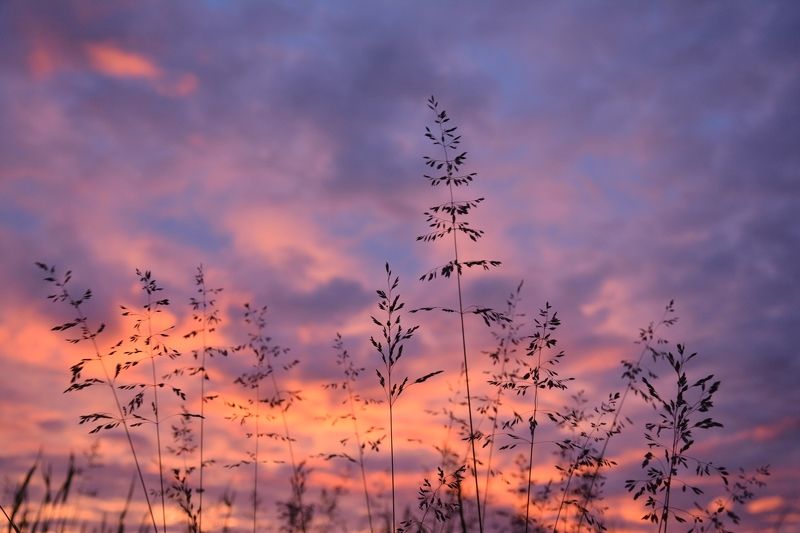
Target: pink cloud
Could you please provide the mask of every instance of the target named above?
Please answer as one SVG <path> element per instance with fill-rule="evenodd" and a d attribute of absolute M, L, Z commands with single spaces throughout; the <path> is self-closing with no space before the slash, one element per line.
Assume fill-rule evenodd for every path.
<path fill-rule="evenodd" d="M 91 66 L 99 72 L 113 77 L 126 78 L 141 78 L 151 80 L 160 78 L 162 74 L 161 68 L 151 59 L 141 54 L 135 52 L 124 50 L 112 44 L 106 43 L 88 43 L 85 47 Z"/>

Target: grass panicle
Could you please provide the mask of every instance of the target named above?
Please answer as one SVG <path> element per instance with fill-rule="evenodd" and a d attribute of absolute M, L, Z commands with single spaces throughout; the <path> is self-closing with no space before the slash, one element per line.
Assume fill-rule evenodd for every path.
<path fill-rule="evenodd" d="M 385 266 L 386 278 L 386 289 L 380 289 L 376 291 L 379 298 L 378 308 L 383 314 L 381 320 L 372 315 L 371 320 L 381 331 L 380 338 L 370 337 L 370 342 L 380 356 L 384 370 L 376 369 L 378 380 L 384 392 L 389 412 L 389 433 L 392 507 L 391 518 L 391 531 L 396 531 L 396 500 L 394 438 L 394 407 L 396 402 L 407 389 L 414 385 L 422 383 L 443 371 L 439 370 L 431 372 L 410 381 L 408 377 L 398 378 L 395 367 L 403 356 L 405 343 L 411 339 L 419 326 L 404 327 L 401 321 L 401 311 L 405 306 L 397 292 L 400 280 L 392 272 L 387 262 Z"/>
<path fill-rule="evenodd" d="M 218 394 L 208 394 L 206 390 L 206 384 L 210 379 L 206 360 L 215 356 L 228 356 L 228 349 L 209 346 L 209 336 L 215 332 L 221 321 L 220 312 L 217 305 L 217 296 L 222 292 L 223 288 L 212 288 L 207 286 L 205 272 L 203 265 L 199 265 L 194 276 L 195 288 L 195 296 L 190 297 L 190 305 L 192 309 L 192 320 L 196 327 L 184 335 L 184 339 L 199 337 L 201 347 L 192 351 L 193 360 L 200 365 L 188 369 L 190 375 L 199 376 L 200 386 L 199 419 L 199 455 L 198 468 L 199 485 L 196 491 L 198 499 L 198 504 L 196 513 L 197 530 L 202 533 L 203 529 L 203 498 L 205 490 L 204 479 L 205 468 L 215 461 L 206 459 L 205 452 L 205 404 L 218 398 Z"/>
<path fill-rule="evenodd" d="M 95 424 L 90 433 L 113 429 L 122 425 L 140 483 L 154 531 L 158 530 L 145 479 L 130 432 L 129 419 L 142 401 L 136 396 L 124 406 L 117 391 L 118 387 L 117 380 L 122 370 L 130 368 L 139 363 L 135 359 L 116 363 L 113 377 L 105 360 L 113 360 L 123 342 L 121 339 L 105 353 L 101 352 L 97 338 L 105 329 L 104 322 L 92 329 L 82 307 L 92 296 L 91 290 L 87 289 L 78 297 L 73 297 L 69 290 L 69 284 L 72 278 L 71 271 L 67 270 L 61 277 L 57 275 L 55 267 L 37 261 L 36 265 L 46 274 L 44 280 L 53 286 L 55 291 L 46 298 L 55 303 L 65 303 L 71 307 L 75 313 L 74 318 L 53 327 L 53 331 L 73 331 L 77 328 L 78 336 L 66 339 L 72 344 L 89 343 L 92 348 L 92 355 L 81 359 L 70 368 L 71 374 L 70 385 L 65 392 L 77 391 L 105 384 L 108 388 L 116 410 L 116 415 L 103 412 L 95 412 L 80 416 L 80 423 Z M 83 377 L 86 366 L 95 362 L 100 369 L 100 377 Z"/>
<path fill-rule="evenodd" d="M 657 387 L 657 383 L 649 376 L 641 376 L 645 394 L 657 413 L 657 421 L 645 423 L 645 438 L 648 448 L 641 465 L 645 474 L 644 478 L 627 480 L 625 486 L 635 500 L 645 495 L 645 505 L 648 510 L 642 519 L 658 525 L 657 533 L 666 533 L 671 520 L 681 524 L 692 521 L 696 526 L 702 524 L 703 517 L 680 508 L 673 500 L 676 485 L 680 486 L 680 492 L 690 492 L 697 496 L 705 493 L 702 489 L 681 476 L 682 471 L 693 471 L 696 476 L 703 477 L 716 473 L 726 487 L 729 483 L 729 471 L 724 467 L 699 460 L 688 454 L 695 443 L 695 432 L 723 426 L 708 413 L 713 406 L 713 398 L 722 383 L 711 374 L 695 380 L 689 377 L 689 363 L 697 356 L 696 352 L 689 353 L 683 344 L 677 344 L 675 352 L 663 350 L 658 352 L 658 358 L 667 363 L 673 373 L 674 385 L 671 391 L 665 391 L 668 387 Z"/>
<path fill-rule="evenodd" d="M 430 232 L 417 237 L 417 241 L 432 242 L 451 237 L 454 259 L 421 275 L 420 280 L 430 281 L 440 276 L 448 278 L 454 275 L 456 283 L 464 375 L 467 404 L 467 417 L 469 425 L 468 441 L 471 447 L 471 470 L 474 480 L 476 506 L 480 532 L 484 530 L 478 478 L 478 461 L 475 446 L 479 436 L 475 431 L 473 416 L 466 334 L 464 319 L 465 310 L 463 302 L 462 277 L 464 268 L 480 267 L 485 270 L 501 265 L 499 261 L 483 259 L 463 260 L 459 252 L 459 235 L 475 242 L 484 235 L 483 231 L 472 226 L 465 218 L 485 199 L 455 200 L 455 189 L 468 186 L 477 177 L 476 173 L 462 170 L 467 158 L 467 151 L 460 151 L 461 136 L 458 132 L 458 127 L 452 125 L 446 111 L 440 108 L 437 100 L 432 95 L 428 100 L 428 107 L 434 114 L 434 126 L 425 128 L 425 137 L 441 151 L 437 157 L 424 156 L 425 165 L 433 172 L 424 176 L 433 188 L 443 184 L 448 191 L 449 200 L 431 207 L 425 213 Z M 474 309 L 473 313 L 480 314 L 487 323 L 499 316 L 489 309 Z M 448 312 L 455 312 L 450 309 L 441 309 Z"/>
<path fill-rule="evenodd" d="M 156 441 L 156 452 L 159 476 L 159 485 L 160 489 L 157 493 L 161 502 L 161 513 L 163 531 L 167 532 L 166 515 L 166 494 L 161 426 L 164 419 L 159 398 L 159 390 L 170 390 L 181 400 L 186 401 L 186 394 L 176 386 L 169 387 L 157 370 L 157 359 L 164 357 L 175 359 L 181 355 L 178 351 L 165 344 L 175 326 L 160 327 L 154 324 L 155 318 L 170 305 L 169 299 L 159 295 L 163 290 L 150 271 L 137 269 L 136 274 L 139 279 L 141 289 L 145 294 L 145 302 L 139 312 L 121 305 L 122 315 L 133 319 L 133 334 L 128 338 L 132 347 L 124 353 L 128 360 L 150 360 L 151 382 L 125 385 L 127 389 L 134 390 L 138 387 L 142 391 L 150 388 L 152 396 L 151 406 L 152 418 L 139 414 L 136 410 L 132 410 L 132 417 L 139 421 L 131 425 L 137 426 L 143 423 L 152 423 L 155 429 Z M 141 404 L 143 392 L 139 392 L 136 397 Z"/>
<path fill-rule="evenodd" d="M 248 302 L 245 306 L 244 322 L 251 327 L 247 342 L 234 348 L 234 351 L 245 351 L 253 355 L 255 360 L 251 371 L 246 372 L 236 378 L 235 383 L 250 391 L 251 395 L 244 404 L 235 402 L 227 402 L 232 412 L 227 418 L 238 422 L 242 425 L 252 422 L 255 430 L 246 432 L 246 438 L 252 438 L 254 442 L 253 450 L 248 452 L 249 458 L 227 466 L 234 467 L 253 464 L 253 498 L 252 519 L 254 532 L 258 530 L 259 483 L 260 441 L 262 437 L 285 442 L 292 470 L 290 481 L 292 498 L 283 506 L 292 506 L 291 510 L 286 511 L 290 517 L 296 520 L 299 530 L 305 531 L 310 520 L 311 510 L 303 501 L 307 471 L 302 463 L 298 463 L 295 457 L 293 442 L 286 414 L 293 403 L 301 399 L 299 392 L 280 388 L 276 375 L 275 362 L 281 361 L 280 369 L 287 372 L 299 364 L 298 360 L 283 361 L 289 350 L 274 343 L 266 333 L 267 319 L 267 306 L 253 307 Z M 266 404 L 269 409 L 278 411 L 282 424 L 282 432 L 263 431 L 262 420 L 268 414 L 262 413 L 261 404 Z M 268 386 L 261 384 L 268 379 L 273 389 L 270 395 Z"/>
<path fill-rule="evenodd" d="M 339 389 L 346 392 L 346 399 L 342 402 L 346 405 L 347 413 L 334 419 L 334 423 L 339 420 L 344 419 L 350 420 L 352 424 L 352 433 L 356 446 L 356 458 L 345 452 L 340 454 L 327 454 L 326 459 L 340 457 L 357 464 L 359 468 L 362 485 L 365 506 L 370 532 L 374 533 L 375 529 L 373 522 L 372 508 L 368 485 L 364 456 L 367 446 L 374 451 L 378 452 L 384 435 L 373 436 L 379 428 L 369 428 L 366 432 L 366 439 L 362 439 L 362 431 L 358 424 L 358 411 L 380 402 L 363 397 L 356 392 L 358 378 L 365 371 L 365 367 L 357 367 L 349 352 L 345 349 L 343 340 L 340 333 L 337 333 L 333 343 L 333 347 L 336 353 L 336 362 L 344 376 L 343 381 L 325 384 L 324 389 L 335 390 Z M 349 439 L 342 439 L 341 444 L 347 447 Z"/>

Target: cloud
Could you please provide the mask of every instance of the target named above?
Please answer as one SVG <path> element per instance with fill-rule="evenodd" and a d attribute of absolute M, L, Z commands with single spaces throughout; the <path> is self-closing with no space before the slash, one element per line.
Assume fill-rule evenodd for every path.
<path fill-rule="evenodd" d="M 123 50 L 113 45 L 105 43 L 88 43 L 86 49 L 91 65 L 99 72 L 113 77 L 128 78 L 139 78 L 152 80 L 161 76 L 161 69 L 150 59 L 134 52 Z"/>

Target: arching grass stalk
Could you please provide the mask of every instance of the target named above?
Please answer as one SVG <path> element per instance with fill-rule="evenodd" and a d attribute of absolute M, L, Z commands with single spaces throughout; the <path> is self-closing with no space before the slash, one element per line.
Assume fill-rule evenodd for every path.
<path fill-rule="evenodd" d="M 653 342 L 660 346 L 668 341 L 657 337 L 657 331 L 663 327 L 669 327 L 675 324 L 678 319 L 675 315 L 674 300 L 670 300 L 666 306 L 660 320 L 656 323 L 651 322 L 647 328 L 640 329 L 637 343 L 641 344 L 642 348 L 636 362 L 624 361 L 625 371 L 622 376 L 626 381 L 626 386 L 616 405 L 611 423 L 604 439 L 591 476 L 589 487 L 583 499 L 579 505 L 579 509 L 587 509 L 589 499 L 593 492 L 600 469 L 606 462 L 605 458 L 610 440 L 615 435 L 621 432 L 624 419 L 620 419 L 623 406 L 630 392 L 639 393 L 634 387 L 643 371 L 642 363 L 646 354 L 652 354 L 655 358 L 657 353 L 652 346 Z M 580 531 L 586 519 L 586 513 L 582 511 L 578 524 L 577 531 Z M 587 437 L 584 447 L 588 446 L 589 442 Z M 646 399 L 647 395 L 641 395 Z"/>
<path fill-rule="evenodd" d="M 166 354 L 175 355 L 158 341 L 153 331 L 153 314 L 161 312 L 161 307 L 170 304 L 167 299 L 154 299 L 155 294 L 163 290 L 152 276 L 150 271 L 142 271 L 137 268 L 136 273 L 142 285 L 142 289 L 146 294 L 146 303 L 144 307 L 145 314 L 143 319 L 137 319 L 134 328 L 140 336 L 142 322 L 146 323 L 147 332 L 144 342 L 151 365 L 153 399 L 152 406 L 157 444 L 157 456 L 159 472 L 160 492 L 162 511 L 162 521 L 163 531 L 167 532 L 166 519 L 166 508 L 165 504 L 166 492 L 164 485 L 164 480 L 161 435 L 161 414 L 159 410 L 159 403 L 158 390 L 165 385 L 158 381 L 156 366 L 156 350 L 161 355 Z M 156 334 L 159 336 L 166 335 L 162 330 Z M 123 316 L 129 313 L 125 311 Z"/>
<path fill-rule="evenodd" d="M 92 294 L 90 290 L 86 290 L 80 298 L 73 298 L 66 287 L 71 279 L 71 271 L 67 271 L 62 278 L 56 278 L 55 268 L 37 261 L 36 265 L 46 273 L 44 280 L 54 285 L 57 290 L 54 294 L 48 295 L 48 299 L 55 303 L 65 302 L 75 310 L 76 316 L 72 320 L 53 327 L 52 331 L 65 331 L 78 326 L 80 333 L 80 337 L 67 340 L 72 343 L 89 342 L 92 346 L 94 357 L 84 358 L 70 368 L 72 375 L 70 385 L 65 392 L 80 390 L 104 383 L 109 387 L 117 412 L 116 418 L 109 414 L 100 412 L 82 415 L 79 423 L 100 423 L 89 432 L 96 433 L 102 430 L 108 430 L 122 425 L 144 496 L 150 518 L 155 532 L 159 532 L 141 467 L 131 436 L 127 418 L 135 406 L 133 402 L 124 408 L 117 392 L 116 380 L 121 370 L 133 366 L 136 362 L 118 363 L 113 378 L 109 372 L 97 342 L 97 337 L 106 327 L 102 322 L 97 329 L 91 329 L 88 324 L 88 320 L 83 311 L 83 304 L 91 298 Z M 91 362 L 98 362 L 104 379 L 92 378 L 81 379 L 81 375 L 85 368 L 86 364 Z M 106 355 L 113 356 L 122 343 L 120 340 Z"/>
<path fill-rule="evenodd" d="M 589 512 L 588 503 L 599 496 L 594 490 L 594 476 L 600 473 L 586 476 L 585 472 L 595 466 L 599 454 L 594 444 L 603 440 L 601 432 L 609 424 L 603 420 L 616 410 L 616 404 L 620 397 L 620 393 L 612 393 L 599 407 L 595 407 L 591 414 L 587 414 L 584 404 L 587 403 L 581 391 L 572 398 L 577 406 L 567 410 L 567 415 L 556 413 L 550 417 L 561 426 L 567 426 L 579 432 L 584 441 L 579 445 L 579 439 L 575 437 L 566 438 L 559 445 L 561 457 L 570 459 L 566 471 L 566 478 L 564 482 L 559 505 L 553 527 L 553 533 L 557 533 L 562 514 L 567 522 L 567 504 L 574 504 L 577 508 L 577 516 L 584 517 L 590 525 L 600 530 L 604 529 L 601 523 Z M 586 498 L 586 507 L 580 507 L 575 499 L 567 500 L 572 480 L 579 475 L 583 478 L 583 484 L 578 486 L 575 493 Z M 614 465 L 612 461 L 605 461 L 605 465 Z M 589 431 L 580 427 L 589 425 Z M 589 483 L 592 487 L 589 493 Z"/>
<path fill-rule="evenodd" d="M 442 372 L 441 370 L 429 373 L 409 383 L 409 378 L 395 379 L 395 366 L 403 355 L 405 342 L 411 339 L 419 326 L 415 326 L 405 329 L 402 324 L 400 312 L 405 306 L 404 302 L 400 301 L 400 295 L 395 292 L 398 288 L 399 278 L 393 275 L 388 263 L 385 264 L 387 290 L 376 290 L 379 297 L 378 309 L 384 313 L 384 318 L 380 320 L 371 315 L 372 322 L 381 329 L 380 341 L 370 336 L 370 342 L 379 354 L 383 363 L 383 371 L 376 369 L 379 382 L 384 391 L 388 404 L 389 416 L 390 464 L 391 477 L 392 505 L 391 521 L 392 533 L 396 532 L 396 495 L 394 449 L 394 423 L 393 411 L 395 403 L 406 389 L 415 384 L 422 383 Z"/>
<path fill-rule="evenodd" d="M 435 131 L 427 127 L 425 137 L 441 149 L 441 158 L 424 157 L 425 164 L 435 171 L 444 173 L 437 176 L 424 176 L 433 187 L 442 184 L 447 186 L 449 193 L 449 201 L 432 207 L 425 213 L 431 232 L 416 238 L 425 242 L 431 242 L 444 238 L 448 235 L 452 235 L 453 260 L 442 266 L 432 270 L 419 279 L 429 281 L 438 276 L 449 277 L 455 272 L 458 301 L 458 308 L 467 404 L 469 429 L 468 439 L 471 447 L 472 469 L 479 526 L 481 533 L 484 529 L 479 485 L 475 442 L 479 437 L 474 428 L 471 390 L 470 385 L 461 276 L 465 267 L 469 268 L 479 266 L 485 269 L 499 265 L 500 261 L 480 260 L 462 261 L 459 254 L 458 233 L 462 234 L 475 242 L 483 235 L 483 231 L 472 228 L 463 218 L 484 199 L 483 198 L 467 201 L 455 201 L 454 188 L 468 185 L 476 178 L 477 173 L 462 173 L 460 169 L 466 160 L 467 152 L 463 152 L 453 155 L 460 144 L 461 136 L 457 134 L 457 127 L 449 125 L 449 118 L 444 110 L 440 111 L 436 100 L 432 95 L 428 101 L 428 108 L 434 112 Z M 484 314 L 484 321 L 490 315 Z"/>

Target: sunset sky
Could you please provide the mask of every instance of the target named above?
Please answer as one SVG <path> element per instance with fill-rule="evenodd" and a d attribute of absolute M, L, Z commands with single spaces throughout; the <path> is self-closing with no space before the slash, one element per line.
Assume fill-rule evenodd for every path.
<path fill-rule="evenodd" d="M 113 409 L 106 389 L 61 393 L 69 386 L 70 368 L 91 346 L 70 344 L 51 327 L 74 317 L 67 306 L 51 304 L 37 261 L 73 272 L 74 291 L 93 290 L 86 312 L 92 325 L 108 324 L 99 339 L 103 351 L 131 334 L 133 322 L 118 310 L 144 304 L 135 269 L 151 270 L 171 304 L 159 324 L 176 326 L 169 341 L 188 360 L 198 340 L 182 338 L 192 327 L 190 302 L 197 265 L 203 264 L 209 286 L 225 288 L 218 299 L 222 322 L 209 342 L 222 347 L 247 342 L 242 304 L 268 305 L 268 333 L 300 363 L 279 379 L 303 398 L 287 412 L 297 453 L 311 468 L 307 498 L 318 502 L 322 488 L 344 487 L 336 528 L 319 517 L 319 528 L 368 532 L 358 471 L 341 459 L 326 461 L 319 454 L 354 453 L 350 436 L 342 392 L 322 386 L 343 379 L 332 346 L 337 331 L 363 373 L 356 386 L 363 397 L 382 398 L 374 370 L 382 365 L 368 338 L 379 334 L 369 315 L 378 315 L 376 289 L 386 288 L 385 262 L 400 278 L 399 291 L 408 308 L 458 306 L 454 278 L 420 282 L 417 278 L 453 257 L 450 242 L 417 243 L 427 229 L 423 212 L 449 198 L 444 187 L 429 187 L 423 156 L 439 157 L 423 134 L 434 118 L 425 101 L 434 94 L 460 131 L 474 185 L 456 191 L 457 199 L 486 198 L 468 219 L 486 235 L 476 243 L 461 241 L 462 258 L 501 260 L 499 269 L 465 272 L 464 305 L 500 308 L 521 280 L 525 335 L 532 335 L 535 312 L 549 301 L 563 321 L 556 334 L 566 354 L 558 373 L 574 378 L 566 392 L 544 391 L 547 409 L 569 404 L 569 396 L 583 389 L 592 406 L 624 387 L 620 361 L 639 358 L 638 330 L 659 319 L 672 298 L 680 321 L 659 333 L 699 354 L 689 372 L 696 379 L 712 373 L 723 382 L 712 413 L 725 427 L 696 432 L 695 456 L 739 470 L 771 464 L 772 476 L 742 512 L 747 529 L 800 528 L 797 482 L 800 477 L 800 222 L 800 5 L 790 2 L 373 2 L 80 1 L 42 2 L 0 1 L 0 448 L 0 505 L 11 506 L 11 490 L 40 453 L 59 478 L 69 453 L 84 454 L 98 439 L 77 423 L 81 414 Z M 406 393 L 395 406 L 399 508 L 416 510 L 417 486 L 434 475 L 442 443 L 467 451 L 457 435 L 447 438 L 445 409 L 466 417 L 460 372 L 461 342 L 456 315 L 433 312 L 402 316 L 405 326 L 421 325 L 398 365 L 401 376 L 445 371 Z M 233 529 L 248 529 L 249 470 L 222 468 L 245 457 L 252 444 L 238 423 L 225 420 L 228 402 L 246 398 L 233 382 L 253 358 L 238 352 L 210 363 L 210 389 L 221 396 L 209 404 L 207 454 L 218 461 L 206 470 L 209 532 L 221 524 L 219 498 L 226 488 L 236 491 Z M 623 413 L 634 421 L 608 448 L 617 463 L 606 484 L 606 521 L 611 531 L 645 531 L 643 505 L 626 494 L 623 480 L 638 476 L 646 446 L 642 425 L 658 415 L 633 399 Z M 99 433 L 102 464 L 81 482 L 103 495 L 86 504 L 87 519 L 105 511 L 116 520 L 134 472 L 123 433 Z M 277 530 L 275 502 L 289 497 L 285 442 L 264 443 L 262 530 Z M 467 340 L 475 395 L 495 394 L 486 379 L 493 336 L 478 317 L 467 316 Z M 498 532 L 509 523 L 501 511 L 519 512 L 513 451 L 495 452 L 505 480 L 494 478 L 489 501 Z M 388 443 L 365 458 L 377 510 L 388 506 Z M 554 478 L 553 445 L 543 441 L 534 476 L 539 483 Z M 386 432 L 386 405 L 371 405 L 358 423 Z M 138 486 L 128 523 L 135 531 L 145 511 Z M 508 400 L 502 419 L 531 408 L 528 397 Z M 153 428 L 134 429 L 137 446 L 152 451 Z M 142 451 L 149 481 L 157 479 L 153 453 Z M 191 403 L 197 404 L 197 383 L 186 381 Z M 182 520 L 173 505 L 169 520 Z"/>

